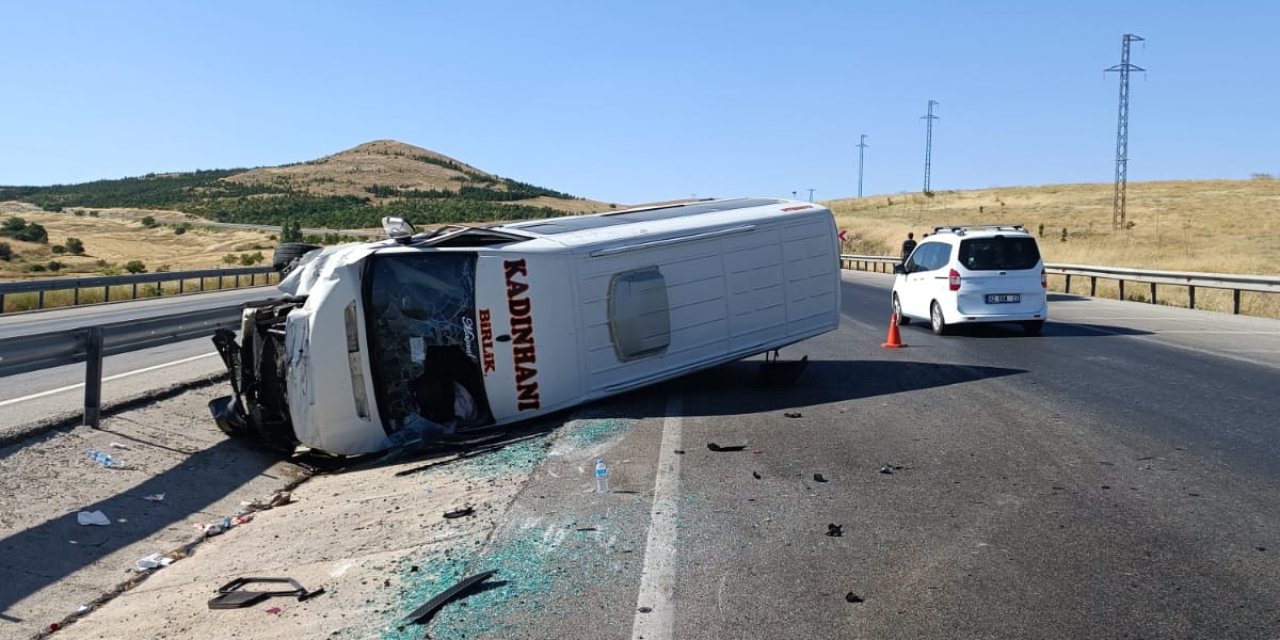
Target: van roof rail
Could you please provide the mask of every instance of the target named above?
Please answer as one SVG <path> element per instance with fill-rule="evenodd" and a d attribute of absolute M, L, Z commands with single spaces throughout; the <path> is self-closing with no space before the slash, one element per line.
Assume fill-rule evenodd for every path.
<path fill-rule="evenodd" d="M 969 231 L 990 230 L 1001 231 L 1005 230 L 1010 231 L 1027 232 L 1026 228 L 1020 224 L 961 224 L 959 225 L 943 225 L 933 227 L 932 233 L 949 232 L 959 235 L 964 235 Z"/>

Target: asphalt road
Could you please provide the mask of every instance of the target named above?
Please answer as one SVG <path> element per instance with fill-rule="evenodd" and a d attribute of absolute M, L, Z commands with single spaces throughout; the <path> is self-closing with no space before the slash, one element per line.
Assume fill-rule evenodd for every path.
<path fill-rule="evenodd" d="M 490 546 L 505 550 L 534 531 L 537 544 L 559 541 L 558 559 L 537 572 L 559 580 L 532 604 L 484 614 L 502 630 L 491 637 L 690 638 L 1280 638 L 1280 437 L 1275 416 L 1280 414 L 1280 322 L 1110 301 L 1056 296 L 1042 337 L 1024 337 L 1018 328 L 988 328 L 942 338 L 914 325 L 901 332 L 907 349 L 881 350 L 888 324 L 888 277 L 847 273 L 840 330 L 783 351 L 784 358 L 809 354 L 811 363 L 798 386 L 786 389 L 755 388 L 756 363 L 740 362 L 588 408 L 600 417 L 640 418 L 642 423 L 607 447 L 566 461 L 552 456 L 530 479 Z M 583 494 L 582 470 L 598 454 L 609 462 L 613 494 Z M 712 452 L 707 443 L 745 446 L 741 452 Z"/>

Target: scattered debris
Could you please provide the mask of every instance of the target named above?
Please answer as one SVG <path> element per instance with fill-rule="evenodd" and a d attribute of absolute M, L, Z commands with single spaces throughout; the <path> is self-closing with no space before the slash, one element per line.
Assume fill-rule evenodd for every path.
<path fill-rule="evenodd" d="M 256 499 L 250 502 L 240 502 L 242 508 L 238 511 L 238 514 L 246 514 L 258 511 L 262 511 L 293 503 L 291 491 L 282 491 L 276 492 L 269 497 Z"/>
<path fill-rule="evenodd" d="M 93 525 L 100 526 L 107 526 L 111 524 L 110 518 L 105 515 L 102 511 L 87 512 L 83 511 L 78 513 L 77 518 L 78 523 L 83 526 Z"/>
<path fill-rule="evenodd" d="M 678 449 L 674 450 L 674 453 L 681 455 L 683 455 L 685 454 L 685 450 L 681 449 Z"/>
<path fill-rule="evenodd" d="M 279 615 L 283 610 L 279 607 L 272 607 L 265 610 L 266 613 L 275 615 Z"/>
<path fill-rule="evenodd" d="M 814 481 L 821 483 L 829 482 L 821 473 L 815 473 L 813 476 Z"/>
<path fill-rule="evenodd" d="M 801 418 L 803 413 L 798 412 L 787 412 L 783 415 L 788 418 Z"/>
<path fill-rule="evenodd" d="M 1263 546 L 1258 546 L 1254 548 L 1260 552 L 1264 552 L 1268 549 L 1267 548 Z"/>
<path fill-rule="evenodd" d="M 113 448 L 125 450 L 130 450 L 129 446 L 116 442 L 111 442 L 109 446 Z"/>
<path fill-rule="evenodd" d="M 474 512 L 474 508 L 469 507 L 462 508 L 443 513 L 443 517 L 447 519 L 453 519 L 460 518 L 472 515 Z"/>
<path fill-rule="evenodd" d="M 491 570 L 463 579 L 452 587 L 434 597 L 426 603 L 416 609 L 403 619 L 403 624 L 421 624 L 432 616 L 438 609 L 451 600 L 482 581 L 497 573 L 497 570 Z"/>
<path fill-rule="evenodd" d="M 757 455 L 761 455 L 764 454 L 764 450 L 760 449 L 755 449 L 757 450 L 753 450 L 753 454 Z"/>
<path fill-rule="evenodd" d="M 896 465 L 885 463 L 881 468 L 879 472 L 882 474 L 893 474 L 897 470 L 902 470 L 907 468 L 901 465 Z"/>
<path fill-rule="evenodd" d="M 159 493 L 148 495 L 143 497 L 144 500 L 155 502 L 159 502 L 164 501 L 166 494 L 164 493 Z"/>
<path fill-rule="evenodd" d="M 219 588 L 218 595 L 208 601 L 208 608 L 213 609 L 231 609 L 248 607 L 274 596 L 292 596 L 302 601 L 324 592 L 323 588 L 310 592 L 291 578 L 244 577 L 236 579 Z M 244 590 L 240 588 L 254 583 L 289 584 L 293 589 L 269 591 L 252 591 Z"/>
<path fill-rule="evenodd" d="M 580 527 L 575 530 L 582 532 L 593 532 L 598 531 L 597 527 L 590 526 L 586 527 Z"/>
<path fill-rule="evenodd" d="M 826 535 L 830 537 L 842 537 L 843 533 L 842 529 L 842 525 L 834 524 L 828 524 L 828 530 Z"/>
<path fill-rule="evenodd" d="M 845 600 L 850 603 L 861 603 L 865 600 L 851 591 L 845 595 Z"/>
<path fill-rule="evenodd" d="M 708 443 L 707 448 L 714 452 L 736 452 L 745 450 L 745 445 L 722 446 L 715 443 Z"/>
<path fill-rule="evenodd" d="M 752 474 L 755 479 L 762 479 L 762 478 L 761 474 L 753 470 Z"/>
<path fill-rule="evenodd" d="M 156 553 L 139 559 L 135 563 L 136 570 L 141 573 L 157 568 L 169 566 L 174 560 L 162 554 Z"/>
<path fill-rule="evenodd" d="M 636 610 L 640 613 L 648 613 L 652 611 L 652 607 L 642 606 Z"/>

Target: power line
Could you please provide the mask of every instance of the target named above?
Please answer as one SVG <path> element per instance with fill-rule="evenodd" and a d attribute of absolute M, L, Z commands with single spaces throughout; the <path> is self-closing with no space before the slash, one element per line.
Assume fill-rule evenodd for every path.
<path fill-rule="evenodd" d="M 1120 76 L 1118 119 L 1116 143 L 1116 154 L 1115 183 L 1113 201 L 1113 229 L 1124 229 L 1126 225 L 1127 166 L 1129 104 L 1129 71 L 1146 71 L 1146 69 L 1130 63 L 1130 46 L 1133 41 L 1145 41 L 1142 37 L 1127 32 L 1123 37 L 1120 64 L 1107 68 L 1104 72 L 1118 72 Z"/>
<path fill-rule="evenodd" d="M 926 120 L 926 146 L 924 170 L 924 179 L 923 190 L 926 194 L 931 192 L 930 184 L 931 172 L 931 159 L 932 131 L 933 121 L 940 118 L 932 113 L 934 106 L 940 104 L 932 99 L 928 101 L 928 113 L 920 118 Z"/>
<path fill-rule="evenodd" d="M 867 145 L 865 141 L 868 135 L 864 134 L 860 134 L 860 142 L 857 146 L 859 150 L 858 189 L 857 194 L 860 199 L 863 195 L 863 180 L 864 158 L 864 152 L 868 145 Z"/>

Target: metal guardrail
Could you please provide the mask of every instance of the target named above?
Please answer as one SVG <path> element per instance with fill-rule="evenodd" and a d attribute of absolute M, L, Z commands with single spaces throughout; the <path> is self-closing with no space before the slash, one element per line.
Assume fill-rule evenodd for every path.
<path fill-rule="evenodd" d="M 210 335 L 218 328 L 239 328 L 242 305 L 236 304 L 201 310 L 54 332 L 0 339 L 0 378 L 50 367 L 86 363 L 84 406 L 84 424 L 97 428 L 99 421 L 103 357 Z"/>
<path fill-rule="evenodd" d="M 1188 289 L 1189 308 L 1195 308 L 1197 288 L 1212 288 L 1232 291 L 1232 314 L 1240 314 L 1241 292 L 1280 293 L 1280 276 L 1268 276 L 1195 272 L 1160 271 L 1144 269 L 1062 264 L 1045 264 L 1046 274 L 1065 276 L 1065 291 L 1070 293 L 1072 277 L 1088 278 L 1090 283 L 1089 296 L 1096 296 L 1098 278 L 1118 281 L 1119 299 L 1125 300 L 1126 281 L 1149 285 L 1149 303 L 1157 303 L 1157 285 L 1181 286 Z M 892 272 L 893 265 L 902 263 L 899 257 L 882 256 L 840 255 L 842 268 L 883 272 Z"/>
<path fill-rule="evenodd" d="M 111 287 L 132 286 L 131 294 L 127 299 L 137 299 L 139 284 L 158 284 L 162 293 L 163 283 L 178 282 L 178 294 L 188 293 L 187 282 L 199 282 L 190 289 L 204 292 L 206 280 L 216 280 L 221 290 L 227 279 L 232 279 L 236 288 L 241 287 L 241 278 L 247 278 L 251 287 L 259 283 L 270 284 L 275 270 L 266 266 L 230 269 L 215 269 L 107 276 L 60 278 L 7 282 L 0 282 L 0 313 L 4 313 L 5 294 L 37 293 L 36 309 L 44 309 L 45 292 L 73 290 L 72 306 L 80 304 L 80 291 L 102 289 L 104 302 L 111 302 Z"/>

